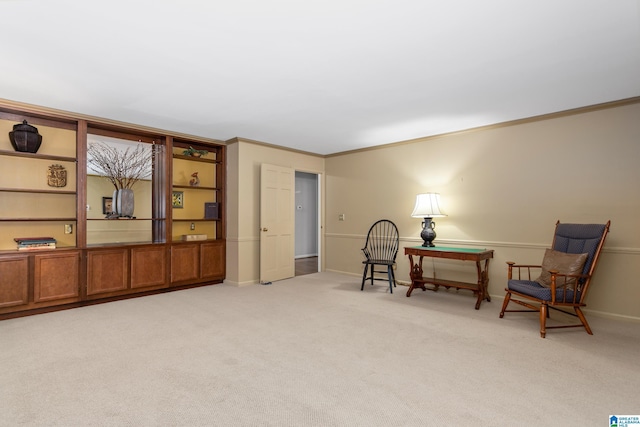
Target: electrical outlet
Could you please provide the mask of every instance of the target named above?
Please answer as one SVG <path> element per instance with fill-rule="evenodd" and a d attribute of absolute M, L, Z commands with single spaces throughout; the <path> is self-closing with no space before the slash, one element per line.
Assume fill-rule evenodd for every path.
<path fill-rule="evenodd" d="M 339 221 L 345 221 L 345 214 L 339 214 L 338 217 Z"/>
<path fill-rule="evenodd" d="M 195 223 L 191 223 L 190 226 L 190 230 L 195 230 Z"/>

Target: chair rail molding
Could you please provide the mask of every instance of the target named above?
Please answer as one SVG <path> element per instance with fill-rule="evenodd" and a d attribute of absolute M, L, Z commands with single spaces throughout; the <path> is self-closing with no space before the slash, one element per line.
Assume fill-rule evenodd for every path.
<path fill-rule="evenodd" d="M 478 247 L 497 248 L 499 247 L 521 249 L 545 249 L 549 247 L 549 243 L 512 242 L 500 241 L 471 240 L 451 239 L 444 239 L 438 238 L 438 244 L 442 246 L 463 246 Z M 617 247 L 605 246 L 601 251 L 608 253 L 640 255 L 640 248 L 626 247 Z M 325 237 L 332 238 L 359 240 L 364 241 L 366 238 L 366 234 L 325 233 Z M 421 245 L 423 243 L 422 239 L 413 237 L 400 237 L 400 242 L 409 244 L 413 246 Z"/>

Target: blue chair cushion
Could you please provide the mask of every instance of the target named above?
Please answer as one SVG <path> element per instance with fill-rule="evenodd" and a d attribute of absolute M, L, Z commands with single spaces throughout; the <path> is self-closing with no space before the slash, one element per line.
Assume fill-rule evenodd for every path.
<path fill-rule="evenodd" d="M 587 274 L 590 270 L 593 259 L 602 238 L 606 225 L 598 224 L 558 224 L 555 235 L 554 250 L 567 253 L 577 254 L 588 253 L 588 257 L 583 269 L 583 274 Z"/>
<path fill-rule="evenodd" d="M 508 280 L 508 289 L 543 301 L 551 301 L 551 288 L 544 287 L 535 281 L 523 280 Z M 569 289 L 565 293 L 563 289 L 556 289 L 556 301 L 573 301 L 573 290 Z M 579 301 L 579 291 L 577 296 Z"/>

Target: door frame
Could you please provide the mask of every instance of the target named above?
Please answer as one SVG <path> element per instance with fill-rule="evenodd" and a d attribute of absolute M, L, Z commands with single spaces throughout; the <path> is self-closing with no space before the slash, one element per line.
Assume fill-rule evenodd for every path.
<path fill-rule="evenodd" d="M 322 221 L 323 220 L 322 213 L 322 181 L 323 173 L 321 172 L 299 169 L 295 169 L 294 174 L 298 172 L 310 174 L 316 176 L 316 211 L 317 223 L 315 232 L 316 236 L 317 268 L 317 272 L 322 271 L 322 228 L 323 230 Z M 294 258 L 295 260 L 295 253 Z"/>

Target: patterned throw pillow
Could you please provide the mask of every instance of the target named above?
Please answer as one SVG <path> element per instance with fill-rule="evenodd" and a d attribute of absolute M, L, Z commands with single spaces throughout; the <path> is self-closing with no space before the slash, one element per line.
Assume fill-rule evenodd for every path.
<path fill-rule="evenodd" d="M 559 273 L 572 275 L 581 274 L 588 255 L 587 253 L 579 254 L 573 254 L 561 252 L 550 249 L 546 249 L 542 265 L 542 271 L 540 276 L 535 281 L 545 287 L 551 287 L 551 277 L 550 270 L 557 270 Z M 560 277 L 556 283 L 558 288 L 565 287 L 565 277 Z M 575 278 L 567 278 L 566 285 L 574 286 L 575 282 Z"/>

